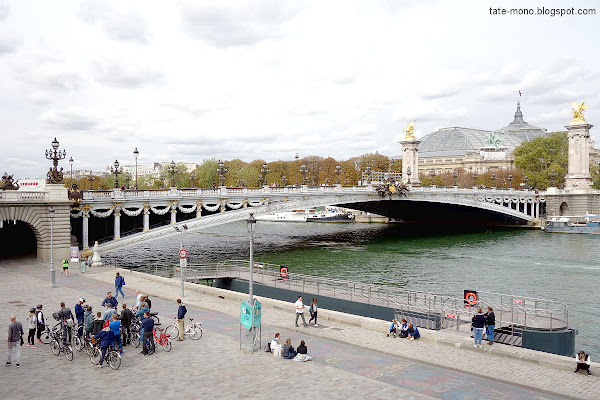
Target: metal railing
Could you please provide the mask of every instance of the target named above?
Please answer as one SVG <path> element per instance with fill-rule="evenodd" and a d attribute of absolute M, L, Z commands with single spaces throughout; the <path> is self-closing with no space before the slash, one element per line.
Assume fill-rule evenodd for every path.
<path fill-rule="evenodd" d="M 254 266 L 254 282 L 270 286 L 284 288 L 301 293 L 305 292 L 318 295 L 393 308 L 408 313 L 419 313 L 427 320 L 436 319 L 441 322 L 440 328 L 470 331 L 471 319 L 478 308 L 486 310 L 488 306 L 493 307 L 496 317 L 496 327 L 513 329 L 540 329 L 547 330 L 564 329 L 568 327 L 568 310 L 566 304 L 545 299 L 477 291 L 478 300 L 467 308 L 465 298 L 388 286 L 368 284 L 359 282 L 294 273 L 281 274 L 279 265 L 256 262 Z M 188 265 L 185 274 L 188 281 L 198 281 L 222 278 L 249 279 L 249 262 L 245 260 L 229 260 L 221 262 L 199 265 Z M 167 277 L 179 276 L 173 266 L 156 266 L 148 272 Z"/>

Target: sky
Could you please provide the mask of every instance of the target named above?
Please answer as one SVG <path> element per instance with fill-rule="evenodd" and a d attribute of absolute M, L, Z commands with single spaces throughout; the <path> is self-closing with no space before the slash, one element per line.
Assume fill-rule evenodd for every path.
<path fill-rule="evenodd" d="M 600 125 L 600 3 L 592 0 L 491 0 L 340 0 L 322 1 L 253 0 L 157 1 L 0 0 L 0 170 L 21 178 L 43 177 L 51 164 L 43 155 L 55 136 L 74 162 L 73 169 L 103 170 L 117 158 L 122 165 L 134 164 L 133 149 L 138 148 L 140 165 L 166 161 L 201 163 L 205 158 L 276 161 L 315 155 L 341 160 L 375 151 L 388 156 L 400 155 L 404 126 L 415 119 L 419 138 L 442 127 L 457 126 L 490 130 L 500 128 L 512 121 L 518 99 L 527 122 L 556 132 L 571 120 L 570 102 L 587 102 L 586 120 Z M 490 8 L 566 8 L 599 10 L 595 15 L 490 15 Z M 593 140 L 600 141 L 599 126 L 591 131 Z M 59 164 L 69 170 L 66 160 Z"/>

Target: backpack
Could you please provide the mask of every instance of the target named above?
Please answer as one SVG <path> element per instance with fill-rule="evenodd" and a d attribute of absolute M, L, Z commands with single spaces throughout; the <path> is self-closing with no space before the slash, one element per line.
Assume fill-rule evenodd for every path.
<path fill-rule="evenodd" d="M 270 344 L 270 342 L 266 344 L 265 348 L 265 352 L 267 352 L 271 353 L 272 351 Z"/>
<path fill-rule="evenodd" d="M 122 281 L 122 285 L 125 286 L 125 281 L 124 277 L 121 277 Z"/>

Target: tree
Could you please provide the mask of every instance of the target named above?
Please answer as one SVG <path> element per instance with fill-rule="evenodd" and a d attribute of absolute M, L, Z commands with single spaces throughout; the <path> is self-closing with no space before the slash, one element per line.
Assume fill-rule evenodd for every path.
<path fill-rule="evenodd" d="M 545 189 L 552 184 L 558 187 L 564 185 L 564 179 L 568 169 L 568 141 L 566 132 L 554 132 L 544 137 L 537 137 L 530 141 L 524 142 L 514 150 L 515 160 L 515 165 L 527 176 L 529 184 L 539 189 Z"/>
<path fill-rule="evenodd" d="M 218 162 L 214 157 L 210 159 L 205 159 L 201 165 L 197 167 L 194 172 L 198 188 L 199 187 L 205 187 L 203 188 L 211 187 L 218 184 L 217 180 L 218 178 L 217 174 Z"/>

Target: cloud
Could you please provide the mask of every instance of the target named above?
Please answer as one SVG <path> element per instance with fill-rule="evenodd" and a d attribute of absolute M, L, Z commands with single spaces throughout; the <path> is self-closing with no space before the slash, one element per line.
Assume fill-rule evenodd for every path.
<path fill-rule="evenodd" d="M 181 0 L 179 4 L 183 22 L 183 30 L 191 37 L 202 39 L 217 47 L 244 46 L 252 45 L 268 39 L 274 39 L 282 37 L 285 24 L 296 16 L 301 9 L 302 2 L 295 2 L 275 0 L 267 0 L 258 2 L 246 0 L 223 1 L 217 0 L 198 2 L 187 0 Z"/>
<path fill-rule="evenodd" d="M 63 130 L 74 130 L 85 131 L 90 130 L 98 125 L 98 118 L 94 112 L 90 110 L 77 106 L 72 106 L 59 110 L 55 108 L 45 112 L 41 116 L 39 120 L 51 128 Z"/>
<path fill-rule="evenodd" d="M 109 86 L 121 88 L 140 88 L 148 85 L 163 84 L 165 77 L 163 72 L 148 66 L 136 66 L 128 63 L 110 62 L 98 62 L 94 65 L 95 73 L 95 78 L 98 82 Z"/>
<path fill-rule="evenodd" d="M 132 10 L 127 10 L 121 11 L 112 7 L 104 1 L 100 0 L 92 1 L 88 0 L 83 2 L 79 13 L 81 18 L 86 22 L 92 25 L 99 25 L 108 37 L 116 41 L 137 42 L 143 44 L 149 44 L 147 23 L 143 16 L 139 13 Z"/>
<path fill-rule="evenodd" d="M 7 1 L 3 0 L 0 0 L 0 21 L 4 20 L 8 16 L 10 8 L 10 7 Z"/>
<path fill-rule="evenodd" d="M 0 26 L 0 55 L 14 53 L 19 45 L 21 44 L 21 40 L 14 34 L 10 31 L 6 27 Z M 0 15 L 2 11 L 1 8 L 1 2 L 0 5 Z"/>
<path fill-rule="evenodd" d="M 409 123 L 411 121 L 416 120 L 418 125 L 419 122 L 429 122 L 446 121 L 453 122 L 465 116 L 469 113 L 469 109 L 465 107 L 450 108 L 448 104 L 441 104 L 436 100 L 426 102 L 401 106 L 402 108 L 395 112 L 393 117 L 394 121 Z"/>
<path fill-rule="evenodd" d="M 34 87 L 36 91 L 49 90 L 64 92 L 74 90 L 80 88 L 83 82 L 83 78 L 80 71 L 73 65 L 68 64 L 64 60 L 51 56 L 35 56 L 21 57 L 11 66 L 13 75 L 19 80 Z"/>

